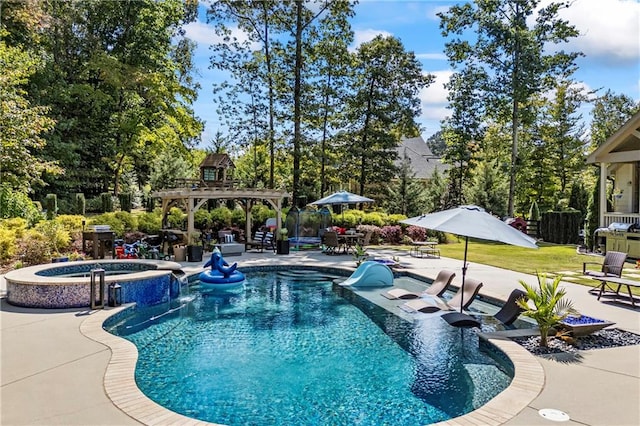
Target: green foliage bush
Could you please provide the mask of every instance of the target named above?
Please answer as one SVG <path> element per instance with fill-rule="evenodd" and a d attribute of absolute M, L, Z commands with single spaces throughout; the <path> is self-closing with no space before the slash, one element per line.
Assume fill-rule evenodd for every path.
<path fill-rule="evenodd" d="M 33 231 L 42 234 L 49 248 L 49 252 L 55 254 L 68 249 L 71 242 L 71 236 L 61 223 L 59 223 L 54 220 L 40 221 L 33 229 Z"/>
<path fill-rule="evenodd" d="M 261 205 L 256 205 L 252 207 L 251 211 L 252 221 L 256 228 L 257 227 L 264 225 L 267 219 L 272 217 L 276 217 L 276 212 L 268 207 L 264 205 L 260 204 Z"/>
<path fill-rule="evenodd" d="M 15 234 L 15 237 L 18 239 L 23 238 L 24 234 L 26 231 L 28 226 L 28 222 L 24 219 L 19 217 L 14 217 L 16 218 L 6 219 L 0 220 L 0 229 L 8 230 Z"/>
<path fill-rule="evenodd" d="M 211 217 L 211 221 L 214 227 L 224 227 L 231 226 L 232 222 L 232 214 L 230 210 L 226 206 L 222 206 L 214 209 L 210 213 Z"/>
<path fill-rule="evenodd" d="M 542 214 L 539 233 L 545 242 L 561 244 L 577 244 L 579 239 L 579 231 L 582 224 L 582 212 L 575 210 L 558 212 L 547 212 Z"/>
<path fill-rule="evenodd" d="M 57 198 L 56 194 L 47 194 L 44 200 L 44 208 L 46 211 L 46 216 L 48 220 L 52 219 L 56 216 L 58 211 Z"/>
<path fill-rule="evenodd" d="M 95 216 L 89 220 L 88 225 L 110 225 L 111 229 L 115 234 L 117 238 L 123 238 L 125 231 L 125 226 L 120 219 L 116 217 L 115 213 L 103 213 L 103 214 Z"/>
<path fill-rule="evenodd" d="M 206 209 L 202 208 L 196 210 L 194 214 L 194 225 L 196 229 L 206 229 L 210 227 L 212 223 L 210 214 Z"/>
<path fill-rule="evenodd" d="M 131 193 L 119 193 L 118 196 L 121 210 L 125 212 L 131 212 L 133 205 L 132 200 L 133 198 Z"/>
<path fill-rule="evenodd" d="M 150 213 L 146 212 L 142 213 L 137 217 L 138 229 L 139 231 L 150 235 L 159 234 L 162 228 L 162 219 L 161 212 L 158 208 L 156 211 Z"/>
<path fill-rule="evenodd" d="M 243 209 L 239 208 L 235 208 L 232 212 L 232 218 L 231 218 L 233 225 L 243 229 L 246 227 L 246 215 Z M 269 217 L 275 217 L 275 211 L 274 211 L 272 216 Z"/>
<path fill-rule="evenodd" d="M 137 221 L 135 216 L 129 212 L 123 211 L 119 211 L 114 213 L 116 218 L 121 221 L 124 227 L 124 232 L 132 232 L 138 229 L 137 225 Z"/>
<path fill-rule="evenodd" d="M 101 195 L 96 197 L 90 198 L 86 200 L 86 204 L 85 206 L 86 212 L 97 213 L 101 213 L 102 211 L 102 199 Z"/>
<path fill-rule="evenodd" d="M 397 225 L 389 225 L 382 227 L 381 236 L 384 242 L 388 244 L 399 244 L 402 239 L 402 231 L 401 226 Z"/>
<path fill-rule="evenodd" d="M 0 261 L 5 261 L 10 259 L 14 256 L 16 247 L 16 236 L 14 231 L 9 229 L 4 228 L 0 228 Z"/>
<path fill-rule="evenodd" d="M 40 208 L 30 199 L 26 193 L 14 191 L 7 185 L 0 185 L 0 219 L 4 219 L 20 217 L 26 219 L 29 225 L 33 225 L 43 218 Z"/>
<path fill-rule="evenodd" d="M 20 251 L 22 255 L 22 261 L 27 265 L 36 265 L 50 262 L 52 255 L 50 244 L 47 243 L 44 235 L 34 230 L 29 230 L 21 242 L 20 247 Z"/>
<path fill-rule="evenodd" d="M 103 193 L 100 195 L 101 203 L 101 207 L 99 211 L 104 212 L 111 212 L 114 210 L 113 199 L 111 193 Z"/>
<path fill-rule="evenodd" d="M 378 226 L 376 227 L 381 227 L 385 225 L 385 220 L 384 222 L 383 214 L 379 212 L 369 212 L 364 215 L 362 223 L 364 224 Z"/>
<path fill-rule="evenodd" d="M 67 232 L 71 233 L 78 232 L 82 230 L 82 221 L 85 220 L 84 216 L 78 215 L 60 215 L 56 217 L 55 222 L 59 223 Z"/>
<path fill-rule="evenodd" d="M 180 208 L 176 207 L 172 207 L 169 211 L 167 217 L 167 221 L 170 228 L 178 229 L 182 229 L 186 220 L 187 216 Z"/>
<path fill-rule="evenodd" d="M 416 226 L 408 226 L 404 233 L 414 241 L 426 241 L 427 237 L 427 230 L 424 228 Z M 411 242 L 410 240 L 409 245 Z"/>
<path fill-rule="evenodd" d="M 385 222 L 388 225 L 399 225 L 401 221 L 407 219 L 406 215 L 400 214 L 393 214 L 391 215 L 387 215 Z"/>
<path fill-rule="evenodd" d="M 72 213 L 77 215 L 81 215 L 84 216 L 86 212 L 86 202 L 85 197 L 83 193 L 75 193 L 73 196 L 73 202 Z"/>

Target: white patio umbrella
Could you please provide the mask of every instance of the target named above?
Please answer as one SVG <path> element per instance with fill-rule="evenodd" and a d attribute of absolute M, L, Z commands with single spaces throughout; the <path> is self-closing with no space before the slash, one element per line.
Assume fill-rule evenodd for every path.
<path fill-rule="evenodd" d="M 328 196 L 316 201 L 315 201 L 310 204 L 317 205 L 325 205 L 348 204 L 354 204 L 358 203 L 371 202 L 375 201 L 375 200 L 355 194 L 345 191 L 338 191 Z"/>
<path fill-rule="evenodd" d="M 462 270 L 462 284 L 461 291 L 464 292 L 464 286 L 467 267 L 467 260 L 468 238 L 475 238 L 484 240 L 501 242 L 507 244 L 530 248 L 538 248 L 536 240 L 496 218 L 480 207 L 473 205 L 468 205 L 402 220 L 401 223 L 454 234 L 465 237 L 464 260 Z M 461 301 L 461 313 L 463 304 Z"/>
<path fill-rule="evenodd" d="M 342 190 L 344 191 L 339 191 L 332 194 L 319 200 L 313 202 L 310 204 L 317 205 L 337 205 L 363 203 L 370 202 L 374 202 L 375 200 L 346 191 Z M 342 215 L 344 219 L 344 209 L 342 209 Z"/>

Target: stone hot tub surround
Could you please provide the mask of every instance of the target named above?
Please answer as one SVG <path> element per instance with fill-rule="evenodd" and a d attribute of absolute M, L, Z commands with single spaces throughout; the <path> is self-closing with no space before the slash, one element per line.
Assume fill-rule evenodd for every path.
<path fill-rule="evenodd" d="M 88 307 L 90 303 L 90 270 L 100 268 L 105 270 L 105 292 L 103 300 L 107 300 L 108 284 L 117 283 L 122 287 L 122 303 L 134 302 L 143 305 L 159 303 L 167 300 L 179 291 L 178 277 L 182 275 L 181 265 L 175 262 L 148 260 L 91 260 L 45 264 L 14 270 L 5 275 L 8 302 L 16 306 L 39 308 L 69 308 Z"/>

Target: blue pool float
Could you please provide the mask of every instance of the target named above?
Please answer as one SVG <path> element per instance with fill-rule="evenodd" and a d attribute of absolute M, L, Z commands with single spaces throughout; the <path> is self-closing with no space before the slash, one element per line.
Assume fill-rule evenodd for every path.
<path fill-rule="evenodd" d="M 226 289 L 242 285 L 245 280 L 245 275 L 241 272 L 237 270 L 237 262 L 230 266 L 223 258 L 219 250 L 216 248 L 212 253 L 210 260 L 205 263 L 204 268 L 211 266 L 211 269 L 202 272 L 199 276 L 202 285 L 208 284 L 215 288 Z"/>

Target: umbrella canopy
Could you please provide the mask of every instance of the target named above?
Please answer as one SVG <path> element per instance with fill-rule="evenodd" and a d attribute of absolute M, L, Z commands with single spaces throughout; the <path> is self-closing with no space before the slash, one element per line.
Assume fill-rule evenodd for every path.
<path fill-rule="evenodd" d="M 317 205 L 325 205 L 348 204 L 352 204 L 368 202 L 372 202 L 375 200 L 355 194 L 345 191 L 338 191 L 328 196 L 316 201 L 315 201 L 310 204 Z"/>
<path fill-rule="evenodd" d="M 538 248 L 536 240 L 496 218 L 480 207 L 472 205 L 468 205 L 411 218 L 401 221 L 401 223 L 417 226 L 433 230 L 450 233 L 465 237 L 465 243 L 464 258 L 462 270 L 462 286 L 461 290 L 463 293 L 467 266 L 468 237 L 491 241 L 495 241 L 528 248 Z M 463 303 L 461 303 L 461 313 Z"/>

